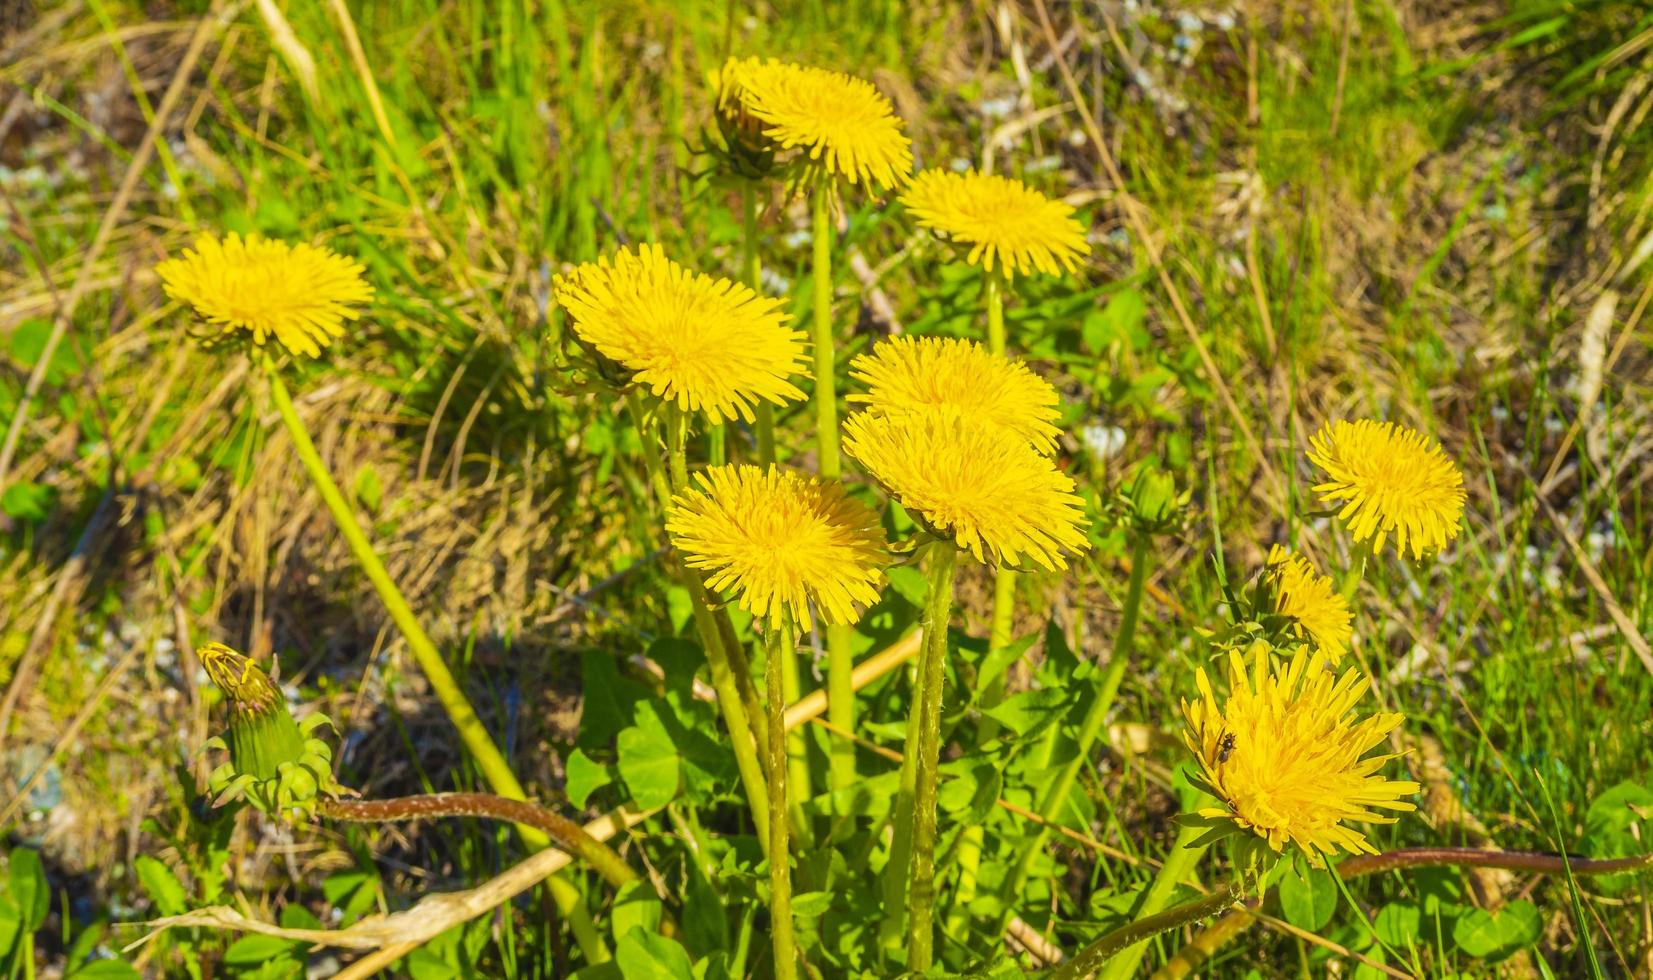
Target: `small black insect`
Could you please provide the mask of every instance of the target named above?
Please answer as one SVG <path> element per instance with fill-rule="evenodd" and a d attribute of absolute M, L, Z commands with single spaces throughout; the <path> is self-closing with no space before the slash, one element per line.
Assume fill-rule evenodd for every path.
<path fill-rule="evenodd" d="M 1219 764 L 1226 763 L 1232 754 L 1235 746 L 1235 735 L 1231 732 L 1227 732 L 1222 735 L 1219 742 L 1217 760 Z"/>

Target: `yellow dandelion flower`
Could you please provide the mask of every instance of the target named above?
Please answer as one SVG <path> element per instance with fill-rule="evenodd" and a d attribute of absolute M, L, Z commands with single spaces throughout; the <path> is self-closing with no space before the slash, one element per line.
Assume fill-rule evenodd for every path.
<path fill-rule="evenodd" d="M 926 170 L 917 175 L 901 199 L 920 225 L 953 242 L 971 246 L 966 261 L 992 271 L 996 263 L 1007 279 L 1036 270 L 1049 276 L 1074 271 L 1090 250 L 1083 227 L 1067 204 L 1049 198 L 1015 179 L 970 171 L 962 174 L 938 170 Z"/>
<path fill-rule="evenodd" d="M 1056 426 L 1058 397 L 1054 388 L 1019 362 L 992 353 L 978 343 L 966 340 L 901 336 L 882 342 L 852 362 L 850 373 L 868 387 L 867 393 L 850 395 L 848 401 L 864 403 L 878 414 L 937 413 L 1011 431 L 1044 454 L 1054 453 L 1059 430 Z"/>
<path fill-rule="evenodd" d="M 779 624 L 789 616 L 807 629 L 810 622 L 808 606 L 811 599 L 829 624 L 851 624 L 859 618 L 859 609 L 877 601 L 886 544 L 877 516 L 866 506 L 846 496 L 838 483 L 826 483 L 789 471 L 745 465 L 715 467 L 696 475 L 698 485 L 677 493 L 667 523 L 668 533 L 688 566 L 705 572 L 709 589 L 735 594 L 740 605 L 755 616 Z"/>
<path fill-rule="evenodd" d="M 940 536 L 950 537 L 979 560 L 1015 566 L 1024 556 L 1048 569 L 1067 568 L 1063 552 L 1077 553 L 1087 546 L 1080 498 L 1075 495 L 1073 481 L 1024 439 L 1011 432 L 942 416 L 895 416 L 863 411 L 846 421 L 844 447 L 914 517 Z"/>
<path fill-rule="evenodd" d="M 787 328 L 781 300 L 762 297 L 745 285 L 694 273 L 667 259 L 659 246 L 643 245 L 635 254 L 624 248 L 611 258 L 583 265 L 553 280 L 555 300 L 570 314 L 577 337 L 600 355 L 618 364 L 655 395 L 686 410 L 704 412 L 714 424 L 735 417 L 752 420 L 752 406 L 761 400 L 779 404 L 804 397 L 788 378 L 805 371 L 804 333 Z"/>
<path fill-rule="evenodd" d="M 1267 644 L 1256 644 L 1250 665 L 1238 650 L 1229 655 L 1230 692 L 1220 706 L 1203 668 L 1197 675 L 1199 699 L 1181 704 L 1187 724 L 1183 739 L 1200 764 L 1204 787 L 1225 805 L 1200 810 L 1198 816 L 1220 826 L 1225 820 L 1260 836 L 1277 852 L 1294 843 L 1312 859 L 1341 849 L 1351 853 L 1377 853 L 1362 833 L 1346 822 L 1391 823 L 1396 819 L 1373 810 L 1410 811 L 1417 807 L 1403 799 L 1420 791 L 1416 782 L 1388 780 L 1378 772 L 1395 754 L 1366 755 L 1405 721 L 1399 713 L 1379 713 L 1357 719 L 1353 712 L 1370 683 L 1353 668 L 1339 675 L 1327 669 L 1325 657 L 1300 648 L 1290 660 L 1275 663 Z"/>
<path fill-rule="evenodd" d="M 1318 574 L 1306 558 L 1290 554 L 1284 547 L 1275 544 L 1268 555 L 1269 579 L 1273 594 L 1274 612 L 1290 618 L 1315 646 L 1316 651 L 1326 656 L 1330 663 L 1335 664 L 1345 655 L 1352 633 L 1352 618 L 1346 598 L 1333 589 L 1330 578 Z"/>
<path fill-rule="evenodd" d="M 224 335 L 247 331 L 258 346 L 271 334 L 290 352 L 316 357 L 335 338 L 344 335 L 343 323 L 358 318 L 358 306 L 372 300 L 373 290 L 363 277 L 363 265 L 322 247 L 266 239 L 255 234 L 243 238 L 233 231 L 223 240 L 204 234 L 181 257 L 160 262 L 155 269 L 168 296 L 193 308 L 206 322 L 220 326 Z"/>
<path fill-rule="evenodd" d="M 1441 549 L 1460 532 L 1465 496 L 1462 473 L 1433 439 L 1393 423 L 1364 420 L 1353 422 L 1339 420 L 1322 428 L 1312 439 L 1308 459 L 1326 472 L 1328 479 L 1312 488 L 1327 504 L 1345 500 L 1337 516 L 1345 522 L 1356 542 L 1373 536 L 1373 552 L 1380 551 L 1389 533 L 1395 534 L 1397 554 L 1410 550 L 1415 560 Z"/>
<path fill-rule="evenodd" d="M 831 175 L 846 178 L 850 183 L 893 188 L 906 180 L 913 166 L 910 144 L 890 103 L 870 82 L 827 70 L 753 58 L 725 70 L 725 92 L 763 126 L 763 134 L 779 148 L 802 150 L 814 166 Z"/>

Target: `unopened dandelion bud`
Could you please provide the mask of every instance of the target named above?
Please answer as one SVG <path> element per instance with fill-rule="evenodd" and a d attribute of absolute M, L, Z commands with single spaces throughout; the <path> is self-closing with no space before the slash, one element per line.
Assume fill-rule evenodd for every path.
<path fill-rule="evenodd" d="M 1124 495 L 1127 523 L 1140 533 L 1154 535 L 1173 533 L 1184 525 L 1191 495 L 1188 491 L 1178 492 L 1174 480 L 1163 471 L 1151 466 L 1144 466 Z"/>
<path fill-rule="evenodd" d="M 311 812 L 320 794 L 332 796 L 344 791 L 332 777 L 331 747 L 310 733 L 323 724 L 331 724 L 324 715 L 312 714 L 300 722 L 294 718 L 275 682 L 251 659 L 223 645 L 212 642 L 196 651 L 210 679 L 227 697 L 229 708 L 228 738 L 214 737 L 205 748 L 226 748 L 231 759 L 213 772 L 208 784 L 218 806 L 242 798 L 267 813 L 282 817 Z"/>
<path fill-rule="evenodd" d="M 778 144 L 765 134 L 763 122 L 751 112 L 744 80 L 746 67 L 757 60 L 731 58 L 725 64 L 718 76 L 718 94 L 715 117 L 723 142 L 721 158 L 726 168 L 737 176 L 750 180 L 762 180 L 775 175 Z"/>

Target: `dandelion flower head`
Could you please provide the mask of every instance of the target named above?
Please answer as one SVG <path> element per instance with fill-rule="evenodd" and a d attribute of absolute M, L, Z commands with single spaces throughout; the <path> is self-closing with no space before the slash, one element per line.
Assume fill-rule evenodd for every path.
<path fill-rule="evenodd" d="M 1087 545 L 1082 503 L 1071 479 L 1023 438 L 1006 430 L 939 416 L 884 415 L 864 410 L 846 421 L 844 447 L 913 516 L 937 534 L 952 539 L 979 560 L 1015 566 L 1025 557 L 1047 569 L 1066 569 L 1064 554 L 1081 552 Z"/>
<path fill-rule="evenodd" d="M 666 525 L 672 540 L 688 565 L 705 573 L 711 590 L 734 594 L 740 605 L 756 617 L 778 624 L 789 618 L 806 628 L 810 624 L 809 607 L 811 600 L 829 624 L 851 624 L 859 618 L 859 610 L 877 601 L 886 543 L 874 511 L 845 495 L 840 484 L 823 482 L 789 471 L 745 465 L 713 467 L 696 476 L 697 485 L 677 493 Z"/>
<path fill-rule="evenodd" d="M 1335 664 L 1345 655 L 1352 633 L 1352 618 L 1346 598 L 1333 589 L 1330 578 L 1318 574 L 1308 560 L 1275 544 L 1267 557 L 1269 584 L 1273 593 L 1274 612 L 1290 619 L 1294 624 L 1330 663 Z"/>
<path fill-rule="evenodd" d="M 713 424 L 737 417 L 751 421 L 753 406 L 763 400 L 777 405 L 804 397 L 788 378 L 806 371 L 803 333 L 788 328 L 780 300 L 762 297 L 744 285 L 690 271 L 666 258 L 659 246 L 643 245 L 635 253 L 627 249 L 554 278 L 555 299 L 570 314 L 575 334 L 600 355 L 620 365 L 639 384 L 685 411 L 705 413 Z"/>
<path fill-rule="evenodd" d="M 868 353 L 858 356 L 850 367 L 853 376 L 867 386 L 867 393 L 850 395 L 848 401 L 865 403 L 876 414 L 936 414 L 963 419 L 1012 432 L 1044 454 L 1054 453 L 1059 430 L 1056 426 L 1058 395 L 1053 387 L 1020 363 L 993 353 L 974 341 L 946 338 L 899 336 L 878 344 Z"/>
<path fill-rule="evenodd" d="M 969 247 L 967 261 L 991 271 L 998 267 L 1008 279 L 1035 271 L 1049 275 L 1074 272 L 1089 250 L 1083 227 L 1068 204 L 1051 199 L 1015 179 L 969 171 L 962 173 L 931 169 L 918 174 L 901 199 L 920 225 L 947 239 Z"/>
<path fill-rule="evenodd" d="M 1359 718 L 1354 711 L 1370 683 L 1353 668 L 1339 675 L 1326 668 L 1326 658 L 1301 646 L 1289 660 L 1273 656 L 1266 642 L 1253 645 L 1250 663 L 1240 651 L 1229 651 L 1230 693 L 1219 702 L 1203 669 L 1197 674 L 1198 699 L 1181 703 L 1187 726 L 1183 738 L 1200 765 L 1202 786 L 1223 804 L 1198 811 L 1199 818 L 1219 828 L 1225 824 L 1257 834 L 1277 853 L 1294 843 L 1312 860 L 1341 849 L 1350 853 L 1376 853 L 1375 847 L 1350 822 L 1393 823 L 1395 818 L 1375 811 L 1412 811 L 1416 805 L 1403 799 L 1420 791 L 1417 782 L 1389 780 L 1379 772 L 1393 754 L 1366 755 L 1404 722 L 1403 714 L 1382 712 Z"/>
<path fill-rule="evenodd" d="M 1353 422 L 1338 420 L 1322 428 L 1312 439 L 1308 459 L 1326 473 L 1326 479 L 1312 488 L 1324 502 L 1342 505 L 1339 514 L 1356 542 L 1373 538 L 1373 552 L 1380 551 L 1388 536 L 1393 533 L 1398 554 L 1410 551 L 1414 560 L 1440 550 L 1460 533 L 1465 497 L 1462 473 L 1435 441 L 1417 432 L 1392 423 L 1367 420 Z"/>
<path fill-rule="evenodd" d="M 364 266 L 323 247 L 267 239 L 255 234 L 244 237 L 232 232 L 223 240 L 204 234 L 178 258 L 165 260 L 155 267 L 167 296 L 190 306 L 205 322 L 218 326 L 224 336 L 246 331 L 259 347 L 271 335 L 290 352 L 315 357 L 344 331 L 344 323 L 360 316 L 358 307 L 372 300 L 374 291 L 364 278 Z"/>
<path fill-rule="evenodd" d="M 890 103 L 870 82 L 833 71 L 750 57 L 724 68 L 724 112 L 732 112 L 730 102 L 738 103 L 739 111 L 759 121 L 765 136 L 780 148 L 801 150 L 816 169 L 856 184 L 892 188 L 906 181 L 913 164 L 910 144 Z"/>

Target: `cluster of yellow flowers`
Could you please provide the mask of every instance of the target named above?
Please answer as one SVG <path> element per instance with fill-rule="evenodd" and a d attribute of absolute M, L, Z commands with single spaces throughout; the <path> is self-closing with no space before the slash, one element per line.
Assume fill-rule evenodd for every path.
<path fill-rule="evenodd" d="M 1199 815 L 1253 832 L 1277 852 L 1294 843 L 1312 855 L 1373 850 L 1351 821 L 1388 821 L 1382 811 L 1410 811 L 1417 783 L 1385 779 L 1379 771 L 1393 753 L 1371 755 L 1405 720 L 1392 711 L 1359 717 L 1356 708 L 1371 682 L 1355 667 L 1336 672 L 1354 638 L 1349 600 L 1305 558 L 1275 547 L 1262 574 L 1273 614 L 1289 624 L 1285 634 L 1228 652 L 1226 694 L 1200 669 L 1197 699 L 1183 704 L 1187 743 L 1217 804 Z M 859 410 L 843 424 L 844 450 L 932 537 L 996 566 L 1059 569 L 1087 546 L 1084 504 L 1056 459 L 1058 392 L 1024 365 L 971 340 L 896 336 L 854 359 L 849 373 L 863 388 L 847 397 Z M 759 59 L 734 59 L 720 73 L 719 114 L 725 137 L 745 160 L 797 167 L 802 180 L 837 179 L 868 188 L 908 188 L 900 200 L 919 225 L 966 249 L 965 259 L 1006 284 L 1017 274 L 1073 272 L 1089 251 L 1073 209 L 1005 176 L 928 171 L 911 179 L 912 149 L 890 104 L 870 83 L 827 71 Z M 643 244 L 556 276 L 553 291 L 579 342 L 609 376 L 678 412 L 715 424 L 754 418 L 754 409 L 800 401 L 809 366 L 806 334 L 793 328 L 780 300 L 675 263 L 657 246 Z M 878 515 L 840 484 L 775 466 L 713 466 L 673 489 L 665 526 L 678 553 L 706 584 L 773 626 L 853 623 L 878 598 L 890 552 Z M 166 292 L 226 334 L 245 334 L 258 346 L 271 336 L 292 353 L 316 357 L 373 296 L 360 264 L 319 247 L 232 235 L 220 241 L 208 235 L 157 269 Z M 1312 488 L 1374 556 L 1392 536 L 1397 553 L 1417 559 L 1443 548 L 1460 532 L 1465 497 L 1462 474 L 1433 440 L 1392 423 L 1335 421 L 1314 436 L 1308 458 L 1326 477 Z"/>

